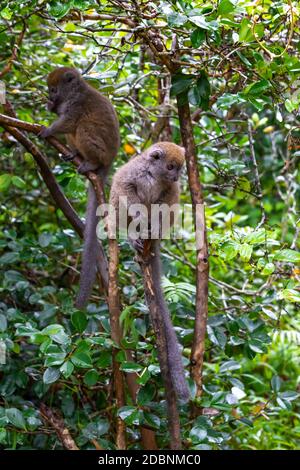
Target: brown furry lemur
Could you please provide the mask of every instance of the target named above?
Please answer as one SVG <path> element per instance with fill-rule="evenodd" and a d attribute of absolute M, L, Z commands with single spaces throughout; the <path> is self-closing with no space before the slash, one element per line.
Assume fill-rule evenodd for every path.
<path fill-rule="evenodd" d="M 146 226 L 148 231 L 153 231 L 150 223 L 153 204 L 166 204 L 170 207 L 179 202 L 180 189 L 178 180 L 184 161 L 184 148 L 169 142 L 160 142 L 153 145 L 142 154 L 132 159 L 119 169 L 114 175 L 110 195 L 110 203 L 114 206 L 118 220 L 124 219 L 127 226 L 133 221 L 141 221 L 141 213 L 132 205 L 139 204 L 146 206 L 148 213 Z M 172 382 L 177 395 L 180 399 L 189 400 L 189 391 L 185 379 L 181 356 L 175 331 L 173 327 L 167 305 L 165 301 L 160 283 L 161 273 L 160 250 L 160 242 L 157 236 L 151 240 L 151 255 L 148 261 L 152 269 L 154 292 L 161 316 L 167 347 L 167 360 Z M 129 240 L 138 253 L 144 251 L 144 242 L 141 238 L 133 239 L 128 236 Z M 170 218 L 170 223 L 174 224 L 174 218 Z M 124 197 L 127 197 L 127 207 L 125 201 Z"/>
<path fill-rule="evenodd" d="M 104 182 L 113 160 L 117 154 L 120 144 L 119 124 L 116 113 L 110 101 L 87 83 L 76 69 L 65 67 L 54 69 L 47 78 L 49 93 L 48 109 L 59 116 L 57 120 L 41 131 L 40 136 L 45 138 L 58 133 L 65 134 L 67 142 L 72 150 L 69 160 L 77 154 L 82 157 L 83 161 L 78 168 L 78 173 L 85 174 L 90 171 L 98 172 Z M 96 216 L 97 202 L 96 195 L 93 187 L 90 183 L 89 187 L 83 250 L 79 292 L 76 301 L 76 306 L 80 308 L 84 307 L 89 297 L 96 276 L 97 250 L 97 239 L 96 232 L 97 220 Z M 107 264 L 103 260 L 98 263 L 98 268 L 105 284 L 108 284 Z"/>

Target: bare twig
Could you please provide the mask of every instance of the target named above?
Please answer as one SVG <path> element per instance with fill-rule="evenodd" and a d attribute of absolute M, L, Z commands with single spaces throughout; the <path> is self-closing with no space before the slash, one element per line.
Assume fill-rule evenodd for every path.
<path fill-rule="evenodd" d="M 21 31 L 12 49 L 12 53 L 8 60 L 7 61 L 2 71 L 0 71 L 0 79 L 9 72 L 10 72 L 12 66 L 18 55 L 18 53 L 24 37 L 26 29 L 26 24 L 24 20 L 23 21 L 23 26 Z"/>
<path fill-rule="evenodd" d="M 250 120 L 248 118 L 248 134 L 249 142 L 250 154 L 252 163 L 254 170 L 255 185 L 256 187 L 257 197 L 259 200 L 261 211 L 261 219 L 258 225 L 257 224 L 257 229 L 259 228 L 265 223 L 266 219 L 266 215 L 263 204 L 262 197 L 262 190 L 261 186 L 260 179 L 257 162 L 255 153 L 253 135 L 251 124 Z"/>
<path fill-rule="evenodd" d="M 44 404 L 40 404 L 40 412 L 41 416 L 45 422 L 49 424 L 55 431 L 59 440 L 62 444 L 65 449 L 70 450 L 79 450 L 68 429 L 67 429 L 63 420 L 60 416 L 49 407 Z"/>
<path fill-rule="evenodd" d="M 120 346 L 120 343 L 122 335 L 120 324 L 120 300 L 118 284 L 118 270 L 119 254 L 118 245 L 116 240 L 110 239 L 109 242 L 109 278 L 108 301 L 110 317 L 111 335 L 112 339 L 117 346 Z M 125 397 L 123 375 L 119 363 L 116 359 L 116 355 L 119 349 L 115 348 L 113 350 L 113 364 L 114 384 L 114 388 L 116 399 L 118 409 L 125 405 Z M 116 422 L 117 431 L 116 444 L 118 449 L 126 449 L 126 429 L 125 422 L 117 415 Z"/>

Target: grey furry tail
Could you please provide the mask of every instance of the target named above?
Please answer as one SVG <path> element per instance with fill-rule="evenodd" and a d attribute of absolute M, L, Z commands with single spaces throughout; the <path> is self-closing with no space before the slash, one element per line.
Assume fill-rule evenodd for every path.
<path fill-rule="evenodd" d="M 84 308 L 88 301 L 95 281 L 97 268 L 97 259 L 98 243 L 96 231 L 97 223 L 96 211 L 97 209 L 97 198 L 93 187 L 91 183 L 89 183 L 88 198 L 88 202 L 86 212 L 86 223 L 84 233 L 84 240 L 82 258 L 82 263 L 80 277 L 79 291 L 76 299 L 75 306 L 78 308 Z"/>
<path fill-rule="evenodd" d="M 190 392 L 185 377 L 184 366 L 183 368 L 182 357 L 177 338 L 170 316 L 170 314 L 163 293 L 160 283 L 161 275 L 161 271 L 160 250 L 159 241 L 153 242 L 154 254 L 151 261 L 152 271 L 154 278 L 157 282 L 154 282 L 156 298 L 158 303 L 164 328 L 164 332 L 166 341 L 165 342 L 167 346 L 167 355 L 168 365 L 172 383 L 174 387 L 177 397 L 186 403 L 190 398 Z"/>
<path fill-rule="evenodd" d="M 167 353 L 170 370 L 171 379 L 176 393 L 178 398 L 185 402 L 187 402 L 190 398 L 190 392 L 186 380 L 182 361 L 182 357 L 175 331 L 170 319 L 169 313 L 167 310 L 168 318 L 164 315 L 165 333 L 166 335 Z"/>

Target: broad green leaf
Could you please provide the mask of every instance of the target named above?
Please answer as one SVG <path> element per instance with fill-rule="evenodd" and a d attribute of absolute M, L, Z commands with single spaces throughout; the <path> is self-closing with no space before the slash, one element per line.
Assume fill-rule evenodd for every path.
<path fill-rule="evenodd" d="M 26 430 L 26 425 L 25 420 L 21 411 L 16 408 L 8 408 L 10 409 L 6 409 L 6 415 L 10 423 L 17 428 Z"/>
<path fill-rule="evenodd" d="M 274 257 L 274 260 L 279 261 L 295 263 L 300 263 L 300 252 L 293 250 L 289 249 L 285 249 L 276 253 Z"/>
<path fill-rule="evenodd" d="M 293 289 L 285 289 L 280 292 L 279 293 L 279 298 L 285 299 L 286 300 L 290 302 L 300 303 L 300 291 Z"/>
<path fill-rule="evenodd" d="M 7 328 L 7 319 L 5 315 L 1 314 L 0 315 L 0 332 L 4 332 Z"/>
<path fill-rule="evenodd" d="M 198 48 L 204 41 L 206 37 L 205 34 L 205 30 L 201 28 L 197 28 L 192 32 L 191 37 L 191 42 L 193 47 Z"/>
<path fill-rule="evenodd" d="M 239 250 L 240 256 L 242 260 L 243 261 L 248 262 L 252 256 L 253 246 L 245 243 L 243 243 L 242 245 L 241 243 Z"/>
<path fill-rule="evenodd" d="M 273 376 L 271 380 L 271 384 L 273 391 L 277 393 L 278 392 L 280 391 L 281 385 L 281 380 L 279 376 Z"/>
<path fill-rule="evenodd" d="M 88 352 L 81 351 L 77 351 L 71 356 L 71 360 L 73 364 L 77 367 L 82 368 L 88 368 L 92 367 L 92 360 L 90 354 L 86 353 Z"/>
<path fill-rule="evenodd" d="M 96 385 L 99 379 L 99 375 L 97 371 L 94 369 L 87 371 L 84 376 L 84 383 L 88 386 L 90 387 Z"/>
<path fill-rule="evenodd" d="M 230 361 L 226 361 L 221 364 L 220 369 L 220 373 L 223 373 L 227 371 L 237 370 L 241 368 L 241 366 L 238 362 L 231 360 Z"/>
<path fill-rule="evenodd" d="M 26 183 L 23 179 L 18 176 L 13 176 L 11 181 L 13 185 L 20 189 L 24 189 L 26 187 Z"/>
<path fill-rule="evenodd" d="M 138 425 L 140 422 L 141 415 L 138 409 L 134 407 L 130 406 L 124 406 L 118 410 L 118 416 L 129 425 L 134 424 Z"/>
<path fill-rule="evenodd" d="M 233 3 L 229 0 L 221 0 L 218 7 L 218 15 L 225 15 L 234 11 L 235 7 Z"/>
<path fill-rule="evenodd" d="M 57 368 L 50 367 L 46 369 L 43 375 L 43 381 L 45 384 L 49 384 L 53 383 L 57 381 L 60 375 L 60 370 Z"/>
<path fill-rule="evenodd" d="M 74 370 L 74 366 L 70 361 L 66 361 L 60 368 L 61 373 L 62 373 L 65 378 L 69 378 L 72 374 Z"/>
<path fill-rule="evenodd" d="M 186 75 L 181 73 L 178 73 L 172 77 L 171 97 L 172 96 L 176 96 L 188 90 L 190 87 L 195 77 L 194 77 L 190 75 Z"/>
<path fill-rule="evenodd" d="M 83 333 L 87 326 L 88 322 L 88 321 L 87 317 L 85 313 L 80 311 L 75 311 L 77 312 L 74 312 L 71 318 L 72 323 L 75 328 L 79 333 Z"/>
<path fill-rule="evenodd" d="M 178 27 L 182 26 L 188 21 L 188 17 L 179 13 L 175 13 L 175 12 L 167 16 L 168 25 L 171 27 Z"/>
<path fill-rule="evenodd" d="M 143 368 L 144 367 L 139 364 L 131 362 L 123 362 L 120 367 L 124 372 L 131 373 L 137 372 L 143 369 Z"/>
<path fill-rule="evenodd" d="M 44 232 L 45 233 L 40 234 L 39 237 L 39 242 L 40 246 L 44 248 L 45 247 L 49 246 L 51 242 L 53 237 L 52 234 Z"/>

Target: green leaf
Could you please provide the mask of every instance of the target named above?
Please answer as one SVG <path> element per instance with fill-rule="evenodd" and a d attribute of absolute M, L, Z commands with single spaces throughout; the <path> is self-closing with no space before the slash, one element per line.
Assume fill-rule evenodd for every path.
<path fill-rule="evenodd" d="M 161 424 L 160 418 L 152 413 L 150 413 L 144 410 L 143 413 L 143 418 L 141 424 L 145 424 L 152 427 L 153 428 L 159 429 L 160 427 L 160 422 Z"/>
<path fill-rule="evenodd" d="M 167 21 L 169 26 L 172 27 L 178 27 L 182 26 L 188 21 L 188 17 L 179 13 L 173 12 L 167 16 Z"/>
<path fill-rule="evenodd" d="M 271 84 L 268 80 L 264 79 L 260 80 L 260 81 L 253 83 L 245 88 L 243 91 L 243 94 L 252 95 L 261 95 L 271 87 Z"/>
<path fill-rule="evenodd" d="M 40 246 L 44 248 L 45 247 L 49 246 L 52 240 L 52 234 L 44 232 L 45 233 L 40 234 L 39 237 L 39 242 Z"/>
<path fill-rule="evenodd" d="M 10 423 L 17 428 L 21 429 L 26 430 L 26 424 L 23 415 L 21 411 L 15 408 L 8 408 L 10 409 L 6 409 L 6 416 Z"/>
<path fill-rule="evenodd" d="M 278 392 L 280 391 L 281 385 L 281 380 L 279 376 L 273 376 L 271 380 L 271 384 L 273 391 L 277 393 Z"/>
<path fill-rule="evenodd" d="M 198 88 L 195 84 L 193 87 L 191 87 L 188 93 L 188 99 L 189 101 L 192 105 L 200 107 L 201 103 L 201 96 L 199 92 Z"/>
<path fill-rule="evenodd" d="M 137 401 L 138 405 L 143 406 L 150 402 L 154 397 L 156 392 L 156 390 L 154 386 L 152 384 L 148 383 L 143 387 L 141 387 L 138 393 L 137 397 Z"/>
<path fill-rule="evenodd" d="M 92 367 L 92 360 L 90 354 L 89 354 L 86 352 L 82 351 L 78 351 L 74 353 L 74 354 L 71 358 L 72 363 L 77 367 L 82 368 L 87 368 Z"/>
<path fill-rule="evenodd" d="M 210 84 L 206 74 L 205 71 L 201 71 L 200 77 L 197 80 L 196 85 L 198 89 L 200 96 L 206 100 L 208 100 L 210 95 L 211 87 L 210 89 Z"/>
<path fill-rule="evenodd" d="M 72 2 L 68 3 L 66 2 L 62 2 L 56 1 L 52 3 L 51 2 L 49 10 L 49 14 L 57 19 L 60 19 L 66 15 L 72 7 Z"/>
<path fill-rule="evenodd" d="M 11 264 L 17 262 L 19 259 L 19 253 L 15 252 L 8 252 L 4 254 L 0 257 L 0 265 Z"/>
<path fill-rule="evenodd" d="M 295 263 L 300 263 L 300 252 L 290 249 L 285 249 L 278 252 L 276 253 L 274 257 L 274 260 L 279 261 Z"/>
<path fill-rule="evenodd" d="M 244 243 L 240 245 L 239 252 L 242 261 L 248 262 L 252 256 L 253 246 L 245 243 Z"/>
<path fill-rule="evenodd" d="M 226 361 L 221 364 L 220 369 L 220 373 L 223 373 L 228 371 L 237 370 L 241 368 L 241 366 L 238 362 L 231 360 L 230 361 Z"/>
<path fill-rule="evenodd" d="M 0 175 L 0 191 L 6 191 L 9 187 L 12 181 L 12 176 L 9 174 L 4 174 Z"/>
<path fill-rule="evenodd" d="M 221 248 L 221 252 L 224 259 L 229 260 L 233 259 L 237 256 L 239 249 L 239 245 L 237 242 L 230 240 L 223 244 Z"/>
<path fill-rule="evenodd" d="M 144 367 L 139 364 L 131 362 L 123 362 L 121 365 L 120 369 L 128 373 L 133 373 L 139 371 L 143 369 L 143 368 Z"/>
<path fill-rule="evenodd" d="M 218 7 L 218 15 L 225 15 L 234 11 L 235 9 L 235 7 L 233 3 L 229 0 L 221 0 Z"/>
<path fill-rule="evenodd" d="M 300 394 L 294 391 L 286 391 L 281 393 L 280 392 L 280 397 L 285 400 L 290 401 L 292 401 L 298 399 L 299 395 Z"/>
<path fill-rule="evenodd" d="M 63 329 L 62 325 L 58 324 L 53 324 L 44 328 L 40 333 L 43 335 L 50 336 L 54 335 L 58 333 Z"/>
<path fill-rule="evenodd" d="M 290 302 L 296 303 L 300 303 L 300 292 L 294 289 L 283 289 L 279 294 L 279 298 L 285 299 L 286 300 Z"/>
<path fill-rule="evenodd" d="M 20 189 L 24 189 L 26 186 L 26 182 L 18 176 L 13 176 L 12 179 L 12 184 L 18 188 Z"/>
<path fill-rule="evenodd" d="M 249 180 L 246 177 L 242 176 L 237 180 L 236 195 L 237 199 L 242 199 L 246 198 L 251 189 L 251 184 Z"/>
<path fill-rule="evenodd" d="M 0 332 L 4 332 L 7 328 L 7 319 L 5 315 L 1 314 L 0 315 Z"/>
<path fill-rule="evenodd" d="M 189 16 L 189 21 L 197 26 L 202 29 L 210 31 L 214 31 L 218 29 L 218 23 L 215 21 L 207 22 L 205 16 L 200 15 L 196 15 L 194 16 Z"/>
<path fill-rule="evenodd" d="M 96 364 L 98 368 L 104 368 L 104 369 L 110 366 L 112 361 L 112 355 L 110 351 L 103 351 L 101 352 Z"/>
<path fill-rule="evenodd" d="M 13 15 L 13 11 L 11 10 L 7 7 L 3 8 L 5 9 L 2 9 L 0 13 L 3 19 L 4 18 L 5 20 L 9 20 L 11 19 Z"/>
<path fill-rule="evenodd" d="M 254 40 L 255 39 L 252 32 L 251 28 L 251 24 L 249 20 L 245 18 L 243 18 L 240 24 L 239 35 L 239 41 L 242 42 L 250 42 Z"/>
<path fill-rule="evenodd" d="M 41 333 L 42 335 L 46 335 L 51 337 L 54 341 L 60 344 L 66 345 L 70 342 L 70 338 L 69 337 L 65 332 L 63 326 L 58 324 L 52 324 L 54 325 L 50 325 L 42 330 Z"/>
<path fill-rule="evenodd" d="M 49 384 L 53 383 L 57 381 L 60 375 L 60 370 L 57 368 L 50 367 L 46 369 L 43 375 L 43 381 L 45 384 Z"/>
<path fill-rule="evenodd" d="M 71 320 L 71 321 L 76 330 L 80 333 L 84 333 L 82 332 L 86 329 L 88 322 L 88 321 L 87 317 L 85 313 L 81 311 L 77 311 L 72 315 Z"/>
<path fill-rule="evenodd" d="M 94 369 L 87 371 L 84 376 L 84 383 L 88 386 L 90 387 L 96 385 L 99 379 L 99 375 L 97 371 Z"/>
<path fill-rule="evenodd" d="M 182 73 L 177 73 L 179 74 L 175 74 L 172 78 L 172 84 L 170 94 L 171 92 L 171 96 L 176 96 L 188 90 L 190 87 L 195 77 L 190 75 L 186 75 Z"/>
<path fill-rule="evenodd" d="M 74 366 L 70 361 L 66 361 L 60 368 L 61 373 L 62 373 L 65 378 L 69 378 L 72 374 L 74 370 Z"/>
<path fill-rule="evenodd" d="M 46 355 L 45 366 L 50 367 L 48 366 L 61 365 L 64 361 L 66 356 L 66 352 L 62 351 L 57 345 L 51 345 L 47 348 L 46 349 L 45 353 Z"/>
<path fill-rule="evenodd" d="M 288 401 L 281 399 L 278 395 L 276 399 L 276 400 L 278 404 L 280 407 L 281 408 L 285 410 L 291 409 L 291 405 Z"/>
<path fill-rule="evenodd" d="M 206 439 L 207 435 L 207 430 L 203 428 L 198 426 L 194 426 L 191 430 L 190 433 L 190 437 L 193 443 L 196 443 L 201 442 Z"/>
<path fill-rule="evenodd" d="M 197 48 L 205 41 L 206 37 L 205 30 L 201 28 L 197 28 L 192 32 L 191 37 L 191 42 L 193 47 Z"/>
<path fill-rule="evenodd" d="M 270 263 L 266 263 L 266 264 L 261 272 L 262 275 L 266 276 L 270 275 L 274 272 L 276 267 L 275 266 L 273 263 L 269 262 Z"/>
<path fill-rule="evenodd" d="M 124 406 L 118 410 L 118 416 L 129 425 L 133 424 L 137 425 L 140 423 L 140 419 L 142 416 L 140 412 L 137 408 L 129 406 Z"/>
<path fill-rule="evenodd" d="M 246 235 L 244 239 L 245 242 L 251 244 L 261 244 L 266 242 L 266 231 L 263 229 L 259 230 L 256 230 Z"/>

